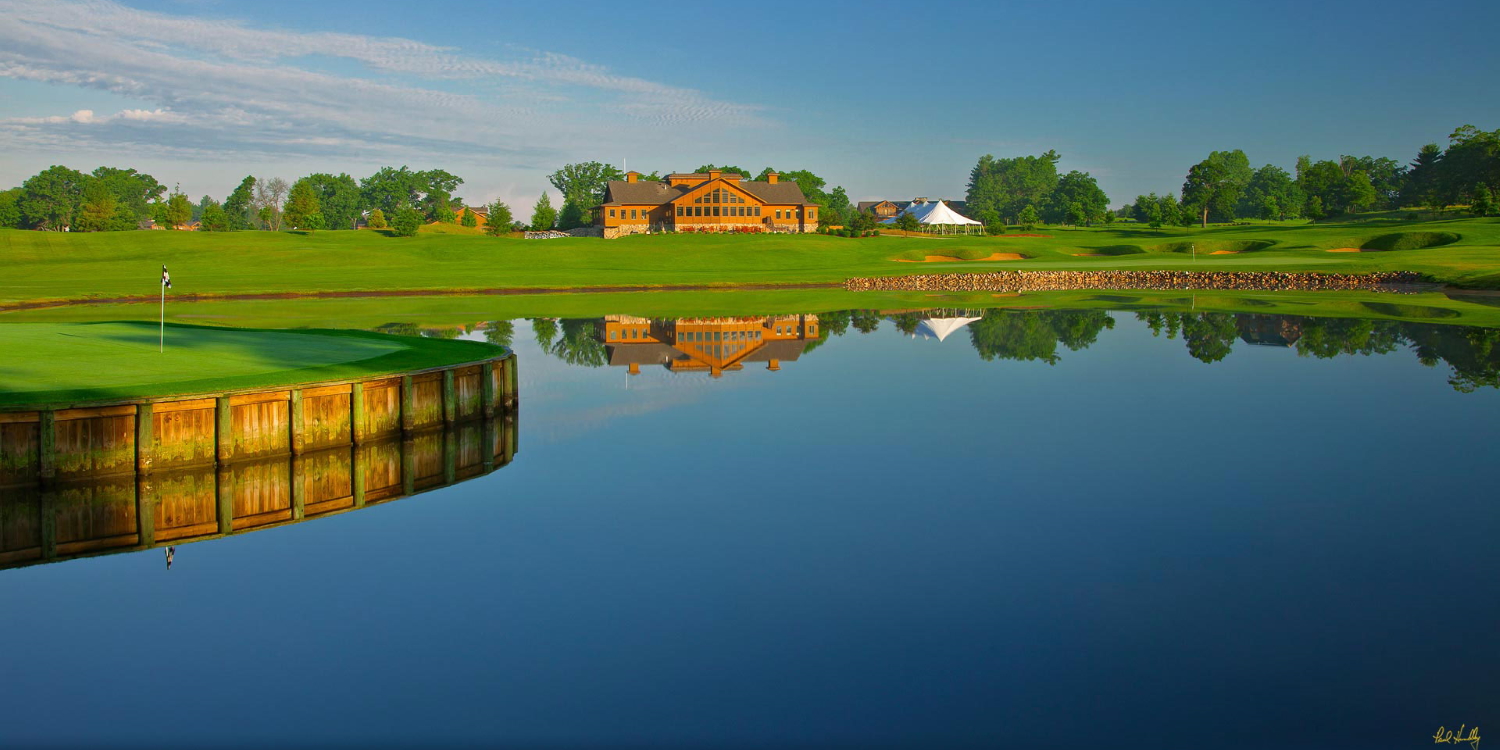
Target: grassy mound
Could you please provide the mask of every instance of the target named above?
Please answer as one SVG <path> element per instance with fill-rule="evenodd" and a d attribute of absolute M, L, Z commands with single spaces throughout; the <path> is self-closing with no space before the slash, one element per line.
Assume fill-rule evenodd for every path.
<path fill-rule="evenodd" d="M 1195 252 L 1200 255 L 1217 252 L 1226 253 L 1243 253 L 1254 252 L 1268 249 L 1275 245 L 1276 241 L 1260 240 L 1208 240 L 1206 241 L 1185 241 L 1165 243 L 1148 247 L 1147 250 L 1151 252 L 1190 254 Z"/>
<path fill-rule="evenodd" d="M 938 245 L 932 245 L 906 251 L 896 256 L 895 260 L 923 262 L 930 256 L 939 256 L 955 258 L 961 260 L 974 261 L 985 260 L 997 252 L 997 248 L 993 246 L 964 247 L 953 247 Z"/>
<path fill-rule="evenodd" d="M 1138 245 L 1124 244 L 1126 245 L 1114 245 L 1092 248 L 1086 248 L 1087 252 L 1100 256 L 1118 256 L 1143 254 L 1147 251 Z"/>
<path fill-rule="evenodd" d="M 1362 302 L 1363 307 L 1371 311 L 1384 315 L 1408 319 L 1438 319 L 1458 317 L 1460 313 L 1454 310 L 1437 307 L 1433 307 L 1379 302 Z"/>
<path fill-rule="evenodd" d="M 380 375 L 472 361 L 500 355 L 502 350 L 485 343 L 391 336 L 358 331 L 233 329 L 173 324 L 166 326 L 164 350 L 158 351 L 158 326 L 142 322 L 104 323 L 0 323 L 0 338 L 6 342 L 7 359 L 0 367 L 0 405 L 48 404 L 205 393 Z"/>
<path fill-rule="evenodd" d="M 1363 249 L 1388 251 L 1420 249 L 1445 245 L 1456 242 L 1460 239 L 1459 235 L 1448 232 L 1402 232 L 1380 235 L 1366 240 L 1359 246 Z"/>

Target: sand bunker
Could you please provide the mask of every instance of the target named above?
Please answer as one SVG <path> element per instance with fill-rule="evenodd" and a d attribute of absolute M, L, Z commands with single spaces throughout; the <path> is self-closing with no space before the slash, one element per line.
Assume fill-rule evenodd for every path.
<path fill-rule="evenodd" d="M 1328 249 L 1327 252 L 1336 253 L 1349 253 L 1372 252 L 1380 252 L 1377 250 L 1366 249 L 1350 247 L 1344 247 L 1342 248 L 1336 248 Z"/>
<path fill-rule="evenodd" d="M 969 259 L 939 255 L 926 255 L 923 261 L 907 260 L 900 260 L 897 262 L 925 262 L 929 263 L 940 262 L 971 262 L 994 261 L 1005 261 L 1024 260 L 1026 256 L 1016 253 L 995 253 L 983 258 Z"/>
<path fill-rule="evenodd" d="M 1210 253 L 1210 255 L 1218 255 L 1239 254 L 1240 251 L 1230 250 L 1218 250 Z"/>
<path fill-rule="evenodd" d="M 1099 253 L 1074 253 L 1073 256 L 1076 257 L 1103 257 L 1103 254 Z"/>

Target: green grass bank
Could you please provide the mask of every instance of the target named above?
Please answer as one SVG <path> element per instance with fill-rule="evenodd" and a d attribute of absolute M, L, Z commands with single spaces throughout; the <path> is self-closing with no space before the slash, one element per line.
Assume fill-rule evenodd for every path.
<path fill-rule="evenodd" d="M 164 351 L 158 352 L 158 327 L 152 323 L 123 321 L 80 323 L 54 322 L 8 322 L 0 325 L 0 337 L 7 355 L 0 364 L 0 407 L 70 403 L 127 398 L 184 395 L 368 377 L 457 364 L 496 356 L 500 349 L 485 343 L 396 336 L 348 330 L 270 330 L 208 327 L 173 323 L 166 326 Z"/>
<path fill-rule="evenodd" d="M 1137 227 L 1037 230 L 1046 237 L 882 237 L 851 239 L 813 235 L 655 235 L 606 240 L 583 238 L 533 240 L 436 233 L 401 239 L 367 231 L 193 233 L 187 232 L 55 233 L 0 229 L 0 307 L 26 301 L 154 297 L 162 263 L 171 268 L 176 294 L 224 295 L 411 290 L 440 291 L 835 283 L 851 277 L 1006 268 L 1044 270 L 1157 269 L 1168 270 L 1361 272 L 1409 270 L 1455 286 L 1500 290 L 1500 219 L 1457 219 L 1425 222 L 1378 221 L 1344 224 L 1260 224 L 1199 229 Z M 910 263 L 931 255 L 955 258 L 956 262 Z M 1018 260 L 978 260 L 998 254 L 1020 256 Z"/>

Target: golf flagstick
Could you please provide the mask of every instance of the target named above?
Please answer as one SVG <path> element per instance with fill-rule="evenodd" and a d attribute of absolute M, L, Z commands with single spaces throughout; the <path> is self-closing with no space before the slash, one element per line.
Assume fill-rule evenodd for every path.
<path fill-rule="evenodd" d="M 170 278 L 165 265 L 162 266 L 161 290 L 160 324 L 159 331 L 159 353 L 164 352 L 164 306 L 165 290 L 171 286 Z"/>

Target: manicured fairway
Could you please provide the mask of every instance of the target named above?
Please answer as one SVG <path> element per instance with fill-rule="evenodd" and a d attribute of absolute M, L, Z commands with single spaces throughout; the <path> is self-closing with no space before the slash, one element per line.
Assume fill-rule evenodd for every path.
<path fill-rule="evenodd" d="M 481 343 L 410 338 L 349 331 L 271 331 L 168 325 L 164 352 L 158 353 L 158 327 L 147 323 L 115 322 L 107 323 L 0 323 L 0 337 L 6 356 L 0 363 L 0 405 L 71 402 L 117 398 L 210 392 L 398 372 L 476 360 L 499 353 L 496 348 Z"/>
<path fill-rule="evenodd" d="M 1469 219 L 1426 222 L 1378 221 L 1351 224 L 1257 225 L 1155 230 L 1141 227 L 1038 230 L 1047 237 L 880 237 L 852 239 L 814 235 L 656 235 L 607 240 L 588 238 L 529 240 L 435 233 L 400 239 L 369 231 L 200 233 L 180 232 L 56 233 L 0 229 L 0 306 L 21 301 L 155 296 L 161 264 L 170 266 L 176 293 L 207 295 L 336 291 L 425 290 L 429 291 L 630 286 L 838 283 L 849 277 L 1003 268 L 1049 270 L 1147 269 L 1361 272 L 1411 270 L 1445 283 L 1480 288 L 1500 288 L 1500 219 Z M 1026 259 L 927 264 L 895 262 L 937 254 L 970 260 L 998 254 L 1018 253 Z M 1329 252 L 1349 248 L 1385 248 L 1370 252 Z"/>

